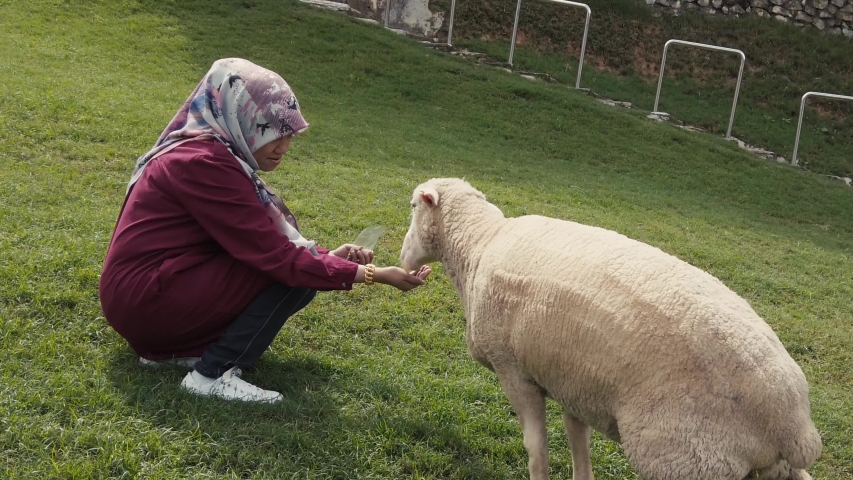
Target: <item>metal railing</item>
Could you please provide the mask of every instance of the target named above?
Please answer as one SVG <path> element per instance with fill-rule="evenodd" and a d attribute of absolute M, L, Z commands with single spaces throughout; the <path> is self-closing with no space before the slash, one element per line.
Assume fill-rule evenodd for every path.
<path fill-rule="evenodd" d="M 591 14 L 591 10 L 589 6 L 585 4 L 564 0 L 543 0 L 550 2 L 568 6 L 583 8 L 586 12 L 585 24 L 577 75 L 575 88 L 580 88 L 580 84 L 582 73 L 583 64 Z M 518 26 L 520 18 L 521 8 L 523 0 L 518 0 L 515 17 L 508 62 L 512 67 L 514 53 L 516 42 Z M 453 13 L 451 11 L 451 26 L 452 24 Z"/>
<path fill-rule="evenodd" d="M 794 147 L 791 163 L 792 166 L 796 166 L 798 162 L 797 156 L 804 112 L 806 101 L 809 96 L 853 101 L 853 96 L 848 96 L 833 94 L 818 92 L 808 92 L 802 96 L 800 108 Z"/>
<path fill-rule="evenodd" d="M 729 121 L 725 138 L 730 139 L 737 106 L 737 102 L 742 81 L 746 57 L 742 50 L 707 44 L 672 39 L 667 41 L 664 47 L 657 89 L 652 113 L 657 114 L 664 113 L 658 111 L 660 96 L 665 70 L 668 49 L 672 45 L 682 45 L 709 50 L 719 51 L 738 54 L 740 58 L 740 64 Z M 853 96 L 849 96 L 819 92 L 808 92 L 802 96 L 791 165 L 795 166 L 799 163 L 797 157 L 804 113 L 807 98 L 811 96 L 816 97 L 853 101 Z M 580 88 L 583 64 L 591 14 L 591 9 L 586 4 L 562 0 L 543 0 L 554 3 L 582 8 L 586 11 L 585 24 L 575 88 Z M 512 65 L 517 36 L 521 10 L 523 0 L 518 0 L 515 17 L 508 63 Z M 447 45 L 452 46 L 453 27 L 455 15 L 456 0 L 452 0 L 448 30 Z M 388 28 L 390 13 L 390 0 L 387 0 L 384 19 L 386 28 Z"/>
<path fill-rule="evenodd" d="M 652 113 L 663 113 L 658 111 L 658 107 L 666 60 L 668 48 L 674 44 L 684 45 L 693 47 L 732 53 L 736 53 L 740 56 L 741 60 L 734 97 L 733 103 L 726 135 L 727 140 L 731 138 L 731 133 L 735 115 L 737 102 L 743 74 L 746 56 L 741 50 L 730 48 L 672 39 L 667 41 L 664 48 L 659 80 Z"/>

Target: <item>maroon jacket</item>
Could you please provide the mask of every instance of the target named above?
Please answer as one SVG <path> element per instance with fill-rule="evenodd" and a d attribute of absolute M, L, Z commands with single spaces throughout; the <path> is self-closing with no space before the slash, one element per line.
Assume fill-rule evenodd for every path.
<path fill-rule="evenodd" d="M 319 290 L 350 290 L 359 265 L 327 254 L 328 250 L 317 247 L 320 255 L 316 257 L 303 247 L 297 247 L 276 229 L 256 195 L 253 185 L 238 162 L 223 144 L 211 139 L 188 142 L 153 160 L 146 168 L 123 205 L 107 254 L 99 285 L 101 304 L 107 321 L 127 340 L 137 353 L 151 359 L 200 355 L 256 296 L 275 282 Z"/>

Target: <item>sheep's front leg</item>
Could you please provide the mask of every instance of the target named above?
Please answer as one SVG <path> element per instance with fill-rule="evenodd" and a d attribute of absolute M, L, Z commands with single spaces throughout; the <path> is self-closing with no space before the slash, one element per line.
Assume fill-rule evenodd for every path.
<path fill-rule="evenodd" d="M 580 420 L 565 411 L 563 417 L 564 425 L 569 441 L 572 456 L 573 474 L 573 480 L 593 480 L 593 476 L 590 457 L 590 444 L 591 428 Z"/>
<path fill-rule="evenodd" d="M 549 479 L 547 434 L 545 418 L 545 396 L 543 390 L 529 379 L 511 369 L 495 369 L 503 389 L 517 416 L 522 430 L 524 445 L 529 457 L 529 471 L 531 480 L 545 480 Z"/>

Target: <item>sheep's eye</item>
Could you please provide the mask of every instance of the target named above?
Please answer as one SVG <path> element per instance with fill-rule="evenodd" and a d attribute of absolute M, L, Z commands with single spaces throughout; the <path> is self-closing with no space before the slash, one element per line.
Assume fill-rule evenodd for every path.
<path fill-rule="evenodd" d="M 411 204 L 410 203 L 412 209 L 414 209 L 416 205 L 415 204 L 413 201 Z"/>

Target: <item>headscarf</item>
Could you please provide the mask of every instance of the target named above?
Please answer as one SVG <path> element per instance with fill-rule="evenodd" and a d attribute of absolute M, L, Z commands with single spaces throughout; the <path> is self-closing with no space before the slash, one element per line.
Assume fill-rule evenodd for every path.
<path fill-rule="evenodd" d="M 256 192 L 267 213 L 282 234 L 286 235 L 293 243 L 308 248 L 315 256 L 314 242 L 304 239 L 299 232 L 297 220 L 257 175 L 258 165 L 251 152 L 286 135 L 296 135 L 306 130 L 309 125 L 302 116 L 297 100 L 290 87 L 280 75 L 244 59 L 228 58 L 216 61 L 162 133 L 152 149 L 138 159 L 127 189 L 128 193 L 152 159 L 174 147 L 176 143 L 200 137 L 210 136 L 224 144 L 239 162 L 247 176 L 252 180 Z"/>

